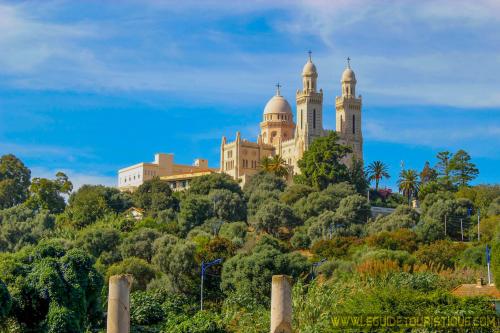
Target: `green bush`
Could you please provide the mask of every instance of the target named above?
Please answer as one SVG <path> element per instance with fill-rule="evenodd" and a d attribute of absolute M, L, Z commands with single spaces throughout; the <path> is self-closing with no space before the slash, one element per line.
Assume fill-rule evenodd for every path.
<path fill-rule="evenodd" d="M 143 292 L 139 291 L 130 294 L 130 317 L 131 325 L 151 325 L 156 324 L 164 320 L 165 314 L 161 304 L 157 298 L 156 298 L 148 292 Z"/>

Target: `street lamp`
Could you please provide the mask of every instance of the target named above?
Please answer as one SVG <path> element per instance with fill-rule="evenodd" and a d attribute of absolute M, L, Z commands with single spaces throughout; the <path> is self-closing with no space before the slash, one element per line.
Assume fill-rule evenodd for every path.
<path fill-rule="evenodd" d="M 205 273 L 208 268 L 214 265 L 220 264 L 222 263 L 222 259 L 220 258 L 218 259 L 217 259 L 207 263 L 203 262 L 201 264 L 201 276 L 200 295 L 200 307 L 202 311 L 203 309 L 203 290 Z"/>

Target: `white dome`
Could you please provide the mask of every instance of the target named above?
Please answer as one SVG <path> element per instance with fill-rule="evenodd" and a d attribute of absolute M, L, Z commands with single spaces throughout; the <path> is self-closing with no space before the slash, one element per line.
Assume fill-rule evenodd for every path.
<path fill-rule="evenodd" d="M 284 97 L 280 95 L 275 95 L 268 101 L 264 109 L 264 114 L 292 114 L 291 106 L 290 105 Z"/>
<path fill-rule="evenodd" d="M 309 59 L 304 66 L 303 69 L 302 73 L 303 75 L 308 74 L 313 74 L 317 73 L 316 67 L 313 62 Z"/>
<path fill-rule="evenodd" d="M 355 74 L 354 74 L 353 70 L 349 67 L 345 69 L 342 75 L 341 83 L 342 82 L 352 82 L 350 81 L 356 82 Z"/>

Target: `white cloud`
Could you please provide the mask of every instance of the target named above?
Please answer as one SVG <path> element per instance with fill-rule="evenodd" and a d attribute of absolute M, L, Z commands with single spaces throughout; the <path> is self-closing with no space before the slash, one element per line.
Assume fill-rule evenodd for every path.
<path fill-rule="evenodd" d="M 500 147 L 489 143 L 496 142 L 500 137 L 500 127 L 496 124 L 472 124 L 466 125 L 449 122 L 444 126 L 435 126 L 424 119 L 420 120 L 415 117 L 409 116 L 407 123 L 402 123 L 398 121 L 383 121 L 372 119 L 364 122 L 364 140 L 396 143 L 417 146 L 425 146 L 433 148 L 450 149 L 464 149 L 476 156 L 487 157 L 498 156 L 500 153 Z"/>
<path fill-rule="evenodd" d="M 32 178 L 38 177 L 51 179 L 55 178 L 55 174 L 60 171 L 65 173 L 69 178 L 73 185 L 74 191 L 78 189 L 82 186 L 87 184 L 92 185 L 103 185 L 113 187 L 117 187 L 117 178 L 100 174 L 94 173 L 87 173 L 70 169 L 51 169 L 36 167 L 31 168 L 32 174 Z"/>
<path fill-rule="evenodd" d="M 83 149 L 59 146 L 52 145 L 30 144 L 22 144 L 7 142 L 0 142 L 0 155 L 9 153 L 26 158 L 52 158 L 54 157 L 66 159 L 72 161 L 78 158 L 90 158 L 94 156 L 89 150 Z"/>
<path fill-rule="evenodd" d="M 246 2 L 209 0 L 200 5 L 199 1 L 150 1 L 145 2 L 129 1 L 126 5 L 141 12 L 140 19 L 130 13 L 130 18 L 114 22 L 96 18 L 81 21 L 57 23 L 51 17 L 58 7 L 70 6 L 69 2 L 61 1 L 39 4 L 34 7 L 32 2 L 18 5 L 4 3 L 0 5 L 0 44 L 0 72 L 8 75 L 2 84 L 26 89 L 92 91 L 155 91 L 178 95 L 187 100 L 195 98 L 198 103 L 249 103 L 271 91 L 275 81 L 284 82 L 286 93 L 293 98 L 293 92 L 299 85 L 300 68 L 305 57 L 302 50 L 270 53 L 252 51 L 242 45 L 237 33 L 218 26 L 216 22 L 239 15 L 261 15 L 269 21 L 279 38 L 287 37 L 295 43 L 318 49 L 313 55 L 320 71 L 320 84 L 328 95 L 338 91 L 338 80 L 346 56 L 350 55 L 359 78 L 360 92 L 368 97 L 367 101 L 378 104 L 433 104 L 469 107 L 495 107 L 500 105 L 500 94 L 494 87 L 500 85 L 500 57 L 497 51 L 500 33 L 499 2 L 493 0 L 387 1 L 383 2 L 367 0 L 265 1 Z M 118 41 L 141 37 L 137 24 L 142 20 L 158 21 L 155 29 L 165 29 L 157 42 L 164 57 L 149 59 L 156 49 L 149 44 L 144 47 L 127 47 Z M 160 20 L 169 21 L 172 15 L 189 17 L 191 22 L 207 25 L 206 32 L 199 35 L 160 26 Z M 203 52 L 197 47 L 210 39 Z"/>

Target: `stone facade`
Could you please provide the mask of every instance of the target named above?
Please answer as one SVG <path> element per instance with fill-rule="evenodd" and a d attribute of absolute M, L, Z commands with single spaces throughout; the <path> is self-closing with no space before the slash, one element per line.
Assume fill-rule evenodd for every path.
<path fill-rule="evenodd" d="M 275 95 L 269 100 L 264 109 L 262 122 L 260 124 L 260 133 L 255 143 L 241 138 L 241 133 L 237 132 L 235 141 L 228 143 L 226 137 L 222 137 L 220 171 L 228 174 L 244 183 L 248 177 L 258 172 L 261 159 L 265 157 L 279 155 L 284 159 L 294 174 L 298 174 L 300 171 L 297 164 L 314 139 L 327 135 L 328 131 L 323 128 L 323 90 L 317 88 L 318 71 L 310 56 L 302 70 L 302 89 L 296 91 L 296 122 L 289 103 L 281 94 L 279 84 Z M 339 142 L 352 148 L 354 157 L 363 161 L 362 117 L 362 105 L 361 96 L 356 96 L 356 78 L 348 60 L 348 64 L 341 77 L 341 96 L 336 97 L 335 101 L 336 123 L 336 131 L 339 136 Z M 353 156 L 347 156 L 343 162 L 349 165 Z"/>

